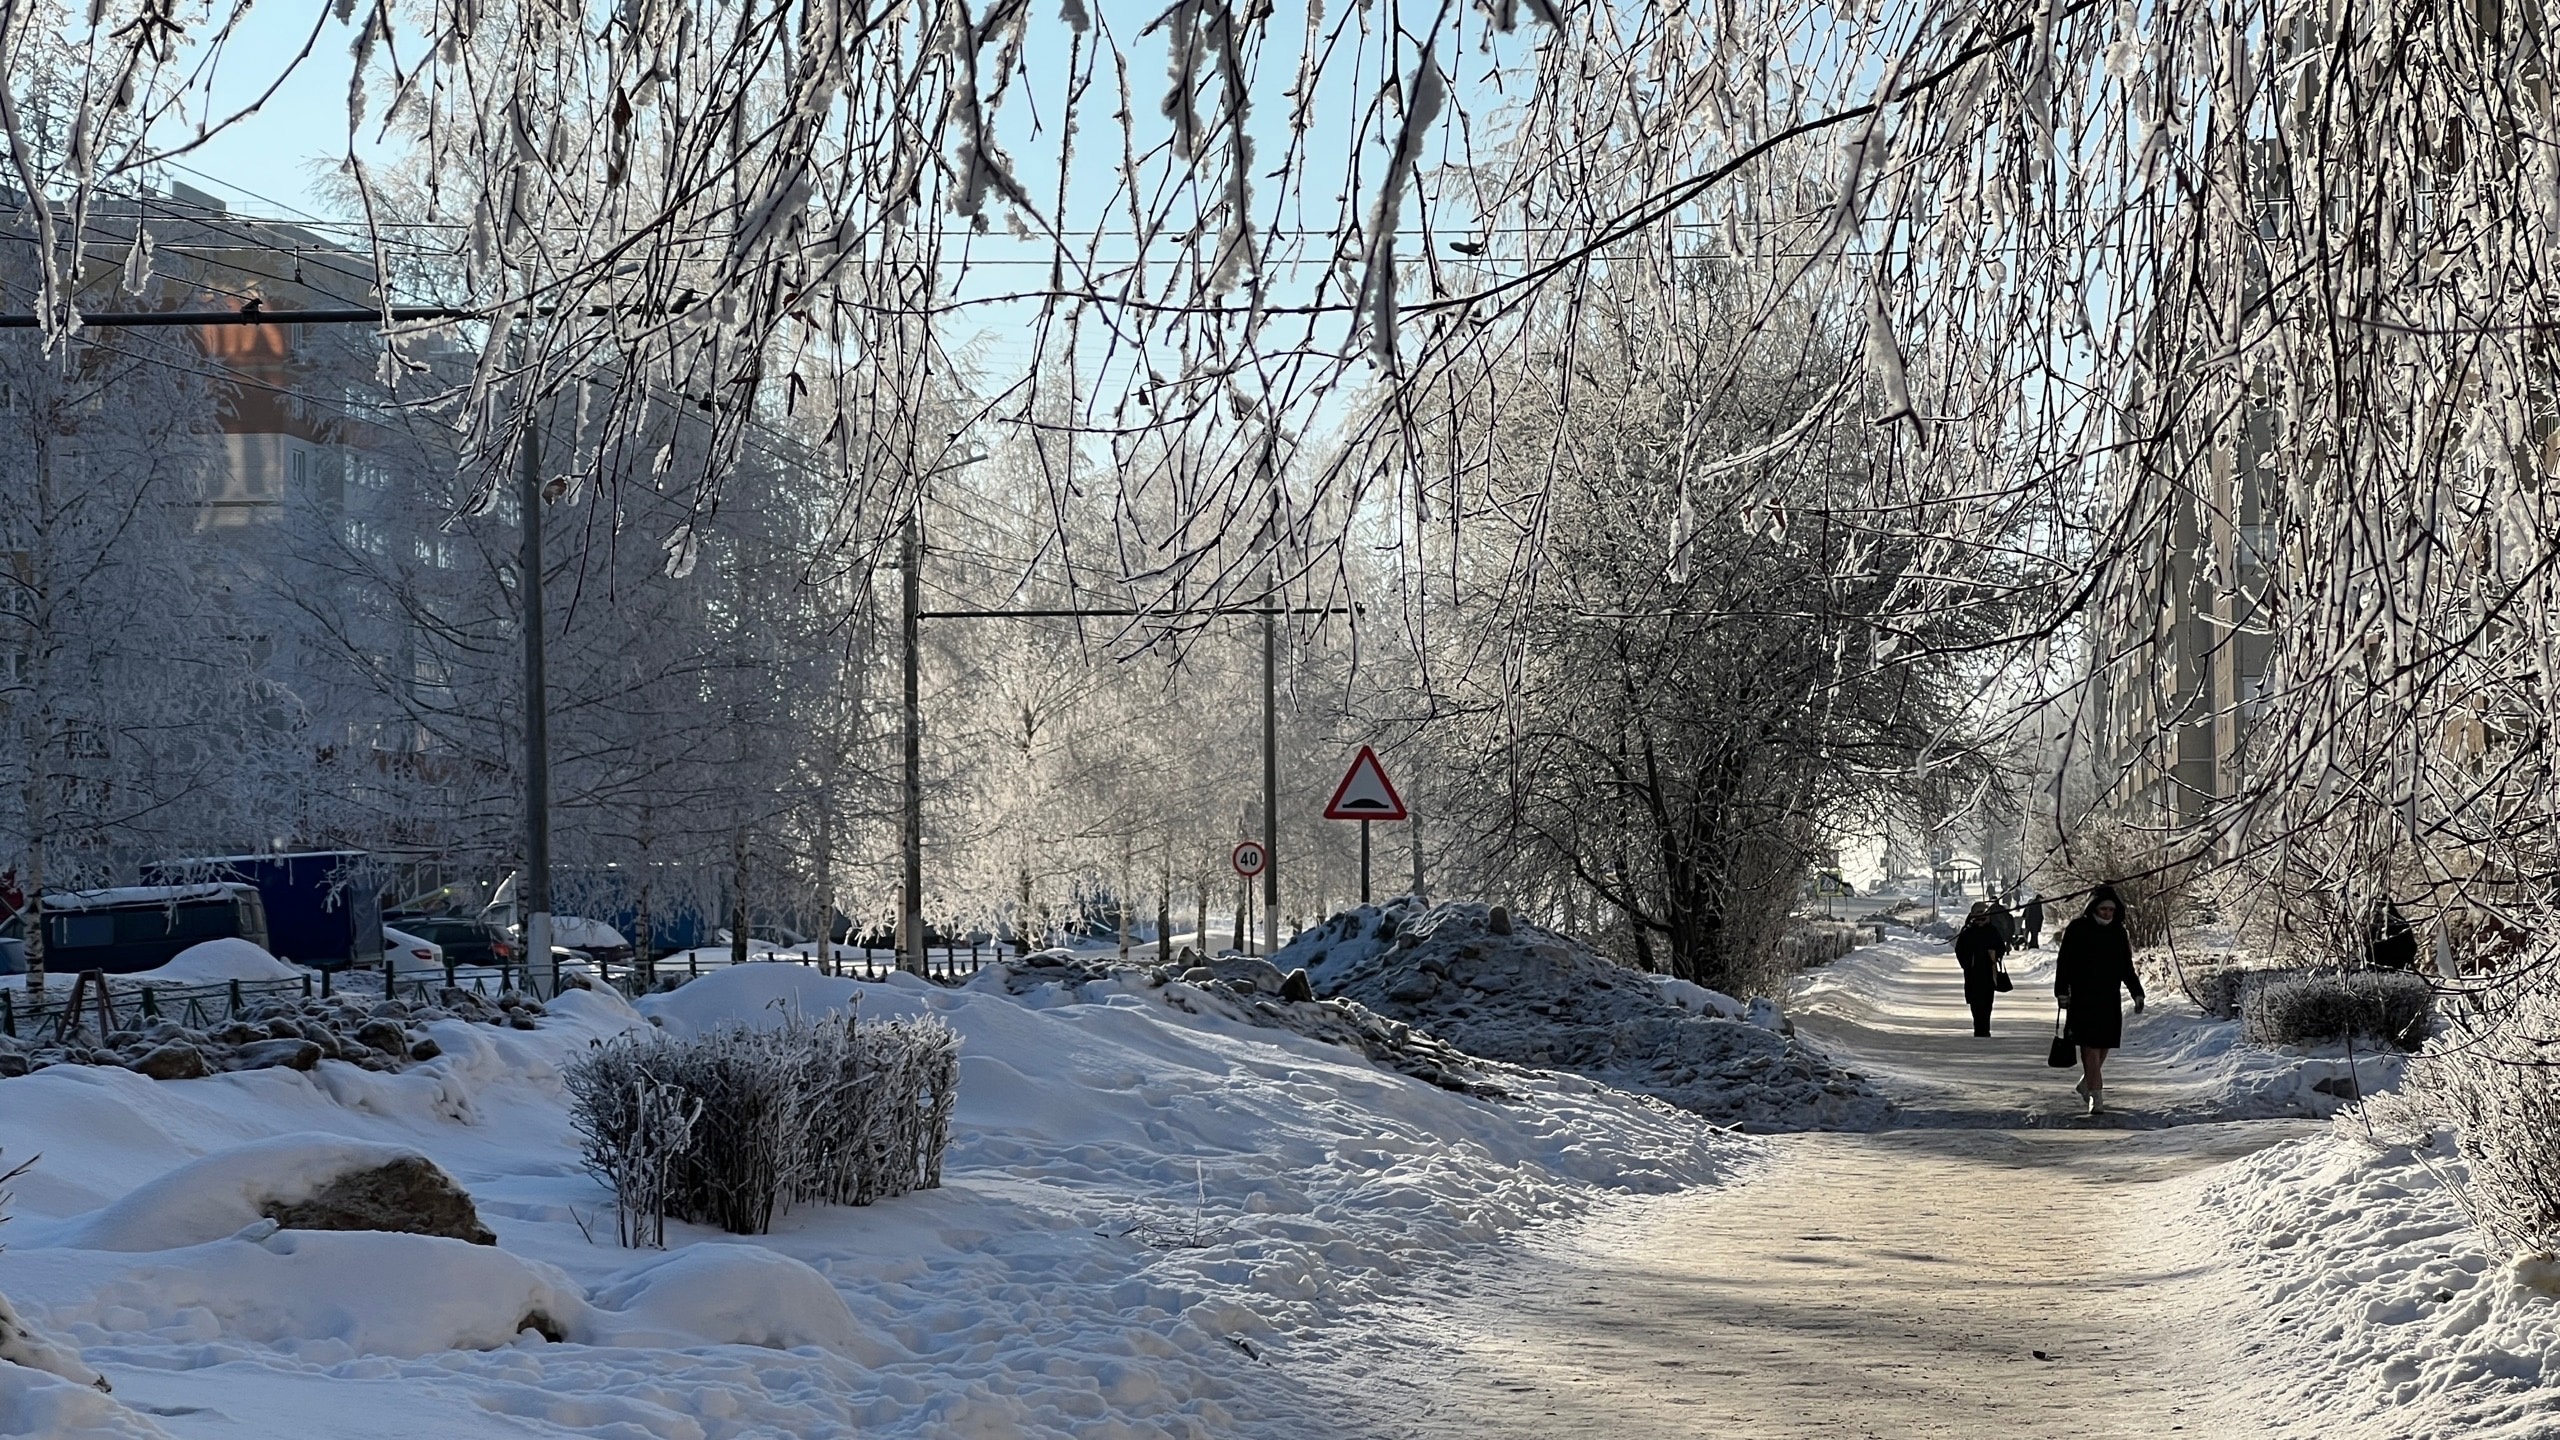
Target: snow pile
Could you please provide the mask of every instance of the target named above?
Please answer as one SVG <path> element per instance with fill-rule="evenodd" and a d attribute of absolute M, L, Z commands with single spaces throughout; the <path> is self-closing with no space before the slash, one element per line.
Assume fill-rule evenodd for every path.
<path fill-rule="evenodd" d="M 1174 967 L 1123 964 L 1106 955 L 1081 956 L 1061 947 L 1001 961 L 969 978 L 969 987 L 1021 996 L 1038 1005 L 1061 999 L 1096 1000 L 1111 994 L 1146 992 L 1173 1010 L 1192 1015 L 1211 1015 L 1293 1033 L 1357 1051 L 1379 1066 L 1448 1089 L 1485 1098 L 1503 1097 L 1507 1067 L 1463 1052 L 1430 1034 L 1339 997 L 1317 999 L 1301 972 L 1284 975 L 1268 960 L 1231 953 Z"/>
<path fill-rule="evenodd" d="M 385 1437 L 486 1434 L 1004 1436 L 1307 1440 L 1362 1431 L 1311 1378 L 1364 1353 L 1364 1317 L 1528 1227 L 1586 1211 L 1611 1191 L 1658 1191 L 1722 1180 L 1751 1159 L 1755 1146 L 1664 1105 L 1567 1075 L 1502 1072 L 1507 1098 L 1495 1104 L 1379 1069 L 1357 1051 L 1239 1018 L 1247 1000 L 1224 987 L 1122 976 L 1082 986 L 943 988 L 905 979 L 861 987 L 866 1020 L 945 1023 L 963 1040 L 943 1187 L 865 1206 L 796 1205 L 754 1243 L 670 1221 L 664 1258 L 615 1246 L 611 1193 L 580 1168 L 562 1076 L 582 1054 L 648 1023 L 611 994 L 564 993 L 538 1030 L 436 1021 L 442 1054 L 394 1073 L 335 1062 L 159 1083 L 122 1069 L 64 1065 L 0 1083 L 0 1149 L 45 1157 L 15 1188 L 22 1215 L 0 1260 L 0 1291 L 115 1381 L 112 1397 L 0 1365 L 0 1414 L 49 1415 L 39 1433 L 202 1437 L 347 1433 L 351 1404 Z M 262 1221 L 194 1246 L 134 1253 L 58 1244 L 174 1199 L 121 1203 L 207 1156 L 295 1134 L 422 1154 L 466 1186 L 497 1247 L 394 1233 L 269 1231 Z M 761 965 L 645 1002 L 663 1035 L 801 1008 L 805 1024 L 853 987 L 790 965 Z M 193 1237 L 240 1213 L 230 1202 L 188 1222 Z"/>
<path fill-rule="evenodd" d="M 2459 1183 L 2465 1172 L 2444 1136 L 2410 1144 L 2373 1144 L 2355 1119 L 2343 1118 L 2327 1133 L 2281 1144 L 2204 1176 L 2198 1212 L 2183 1223 L 2194 1242 L 2225 1255 L 2227 1265 L 2210 1305 L 2222 1334 L 2281 1337 L 2234 1374 L 2257 1371 L 2275 1393 L 2244 1396 L 2249 1433 L 2273 1437 L 2385 1436 L 2398 1440 L 2538 1440 L 2560 1432 L 2560 1299 L 2547 1257 L 2501 1263 L 2483 1250 L 2442 1178 Z"/>
<path fill-rule="evenodd" d="M 2126 1048 L 2187 1092 L 2186 1099 L 2170 1108 L 2177 1119 L 2327 1118 L 2365 1096 L 2398 1088 L 2410 1057 L 2402 1051 L 2368 1042 L 2347 1041 L 2319 1046 L 2263 1046 L 2246 1043 L 2242 1021 L 2217 1021 L 2200 1014 L 2183 996 L 2154 996 L 2142 1016 L 2127 1015 Z"/>
<path fill-rule="evenodd" d="M 281 960 L 253 942 L 236 937 L 223 937 L 199 943 L 182 951 L 161 967 L 129 977 L 136 982 L 189 985 L 225 983 L 232 980 L 251 981 L 293 980 L 301 978 L 306 972 Z"/>
<path fill-rule="evenodd" d="M 1321 993 L 1350 998 L 1380 1015 L 1423 1029 L 1470 1054 L 1524 1066 L 1563 1069 L 1659 1098 L 1714 1120 L 1754 1131 L 1873 1127 L 1889 1114 L 1891 1106 L 1864 1081 L 1793 1038 L 1774 1005 L 1752 1007 L 1741 1020 L 1722 1017 L 1732 999 L 1702 989 L 1695 998 L 1672 993 L 1650 976 L 1615 965 L 1575 940 L 1514 920 L 1501 907 L 1455 902 L 1427 908 L 1409 899 L 1341 913 L 1283 949 L 1272 961 L 1283 970 L 1302 965 Z"/>
<path fill-rule="evenodd" d="M 169 1432 L 90 1385 L 15 1364 L 0 1364 L 0 1435 L 40 1437 L 44 1440 L 168 1440 Z"/>
<path fill-rule="evenodd" d="M 515 1344 L 527 1330 L 552 1338 L 588 1336 L 589 1308 L 581 1288 L 557 1267 L 489 1247 L 446 1238 L 379 1232 L 293 1230 L 262 1223 L 223 1241 L 103 1262 L 93 1251 L 12 1246 L 5 1264 L 9 1293 L 79 1342 L 93 1356 L 142 1332 L 168 1343 L 213 1347 L 227 1358 L 245 1358 L 249 1346 L 313 1364 L 337 1364 L 355 1356 L 420 1357 L 455 1350 L 488 1350 Z"/>
<path fill-rule="evenodd" d="M 867 989 L 864 982 L 826 975 L 806 965 L 784 961 L 761 961 L 738 967 L 727 967 L 670 990 L 642 997 L 634 1003 L 638 1013 L 676 1037 L 691 1037 L 733 1024 L 776 1029 L 792 1020 L 812 1021 L 830 1014 L 852 1014 Z"/>
<path fill-rule="evenodd" d="M 742 1344 L 782 1350 L 811 1346 L 848 1356 L 868 1351 L 846 1302 L 822 1274 L 807 1264 L 758 1245 L 702 1244 L 649 1260 L 602 1286 L 594 1297 L 593 1329 L 619 1346 L 652 1345 Z"/>
<path fill-rule="evenodd" d="M 306 1133 L 281 1136 L 219 1151 L 184 1165 L 127 1193 L 114 1203 L 44 1235 L 41 1243 L 62 1248 L 124 1252 L 178 1249 L 229 1237 L 310 1201 L 342 1177 L 425 1158 L 409 1147 Z"/>
<path fill-rule="evenodd" d="M 1666 999 L 1693 1014 L 1731 1020 L 1750 1019 L 1751 1007 L 1721 992 L 1670 975 L 1652 975 L 1652 979 Z"/>

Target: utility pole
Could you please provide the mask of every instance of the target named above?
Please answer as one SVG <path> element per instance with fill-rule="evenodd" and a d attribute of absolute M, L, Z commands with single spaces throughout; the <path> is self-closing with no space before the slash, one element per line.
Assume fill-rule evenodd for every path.
<path fill-rule="evenodd" d="M 1263 610 L 1263 841 L 1265 856 L 1263 879 L 1264 913 L 1262 919 L 1263 953 L 1266 957 L 1278 951 L 1279 854 L 1277 837 L 1276 676 L 1276 624 L 1277 596 Z"/>
<path fill-rule="evenodd" d="M 920 573 L 922 554 L 919 493 L 907 519 L 902 542 L 903 722 L 903 878 L 898 940 L 899 967 L 919 975 L 926 973 L 925 937 L 922 913 L 921 714 L 918 647 L 921 611 Z"/>
<path fill-rule="evenodd" d="M 559 978 L 552 950 L 552 933 L 547 721 L 544 642 L 542 505 L 537 424 L 528 412 L 522 441 L 519 471 L 520 539 L 520 598 L 524 673 L 523 692 L 526 783 L 526 847 L 524 876 L 519 891 L 528 977 L 534 964 L 552 964 L 555 989 Z"/>

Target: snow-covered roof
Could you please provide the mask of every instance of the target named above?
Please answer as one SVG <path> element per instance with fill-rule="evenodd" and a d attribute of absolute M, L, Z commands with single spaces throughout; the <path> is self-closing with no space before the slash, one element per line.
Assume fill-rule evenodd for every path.
<path fill-rule="evenodd" d="M 47 911 L 81 910 L 145 904 L 169 904 L 183 901 L 222 898 L 256 893 L 254 886 L 237 882 L 209 882 L 185 885 L 120 887 L 72 892 L 47 892 L 41 902 Z"/>
<path fill-rule="evenodd" d="M 167 869 L 234 864 L 243 864 L 295 859 L 368 859 L 370 852 L 359 850 L 326 850 L 320 851 L 243 854 L 239 855 L 183 858 L 160 862 L 160 868 Z"/>

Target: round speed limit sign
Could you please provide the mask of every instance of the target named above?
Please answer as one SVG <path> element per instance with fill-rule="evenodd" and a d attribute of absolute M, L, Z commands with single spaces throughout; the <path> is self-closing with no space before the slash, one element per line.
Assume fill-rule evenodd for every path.
<path fill-rule="evenodd" d="M 1262 874 L 1268 865 L 1268 854 L 1263 844 L 1257 841 L 1247 840 L 1236 845 L 1232 851 L 1231 860 L 1234 870 L 1243 878 L 1252 879 Z"/>

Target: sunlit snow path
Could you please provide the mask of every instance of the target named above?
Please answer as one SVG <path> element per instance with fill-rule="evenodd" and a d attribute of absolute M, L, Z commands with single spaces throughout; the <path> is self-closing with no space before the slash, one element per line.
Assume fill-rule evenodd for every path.
<path fill-rule="evenodd" d="M 1897 1095 L 1913 1124 L 1880 1134 L 1776 1137 L 1768 1170 L 1743 1184 L 1631 1200 L 1540 1237 L 1503 1272 L 1409 1310 L 1349 1384 L 1372 1407 L 1380 1436 L 1825 1437 L 2114 1437 L 2221 1434 L 2197 1406 L 2217 1381 L 2176 1360 L 2180 1327 L 2196 1314 L 2178 1285 L 2199 1264 L 2160 1221 L 2173 1206 L 2160 1183 L 2314 1128 L 2307 1121 L 2169 1125 L 2199 1099 L 2190 1080 L 2128 1050 L 2109 1066 L 2110 1099 L 2127 1113 L 2095 1125 L 2072 1116 L 2071 1074 L 2044 1069 L 2044 989 L 2026 966 L 1988 1041 L 1972 1039 L 1955 968 L 1925 940 L 1860 954 L 1856 971 L 1810 983 L 1795 1014 L 1801 1030 Z"/>

